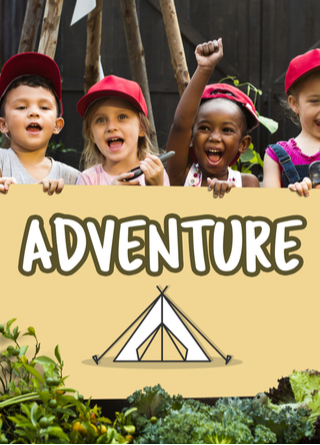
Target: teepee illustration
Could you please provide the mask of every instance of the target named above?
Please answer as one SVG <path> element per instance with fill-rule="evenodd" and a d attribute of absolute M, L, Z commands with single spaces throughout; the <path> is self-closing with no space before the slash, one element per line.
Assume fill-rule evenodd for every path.
<path fill-rule="evenodd" d="M 206 362 L 211 362 L 211 360 L 197 340 L 193 332 L 195 331 L 203 337 L 209 345 L 217 351 L 225 361 L 227 365 L 231 358 L 231 355 L 224 356 L 177 307 L 165 294 L 167 285 L 163 291 L 157 286 L 160 294 L 108 348 L 99 358 L 96 354 L 92 357 L 97 365 L 102 358 L 135 324 L 137 326 L 132 334 L 115 358 L 113 362 Z"/>

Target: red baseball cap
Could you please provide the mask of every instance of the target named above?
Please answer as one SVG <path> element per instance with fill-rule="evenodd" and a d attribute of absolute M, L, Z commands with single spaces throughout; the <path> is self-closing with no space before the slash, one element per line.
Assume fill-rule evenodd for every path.
<path fill-rule="evenodd" d="M 292 59 L 290 63 L 286 74 L 285 83 L 285 91 L 286 95 L 291 86 L 299 80 L 303 76 L 308 73 L 312 71 L 319 70 L 320 68 L 320 49 L 317 48 L 309 51 Z"/>
<path fill-rule="evenodd" d="M 210 84 L 205 87 L 202 97 L 202 100 L 212 99 L 219 98 L 223 98 L 234 101 L 244 106 L 244 107 L 249 113 L 248 115 L 249 119 L 247 119 L 248 129 L 250 131 L 257 127 L 259 125 L 259 121 L 257 113 L 254 105 L 251 99 L 243 92 L 238 88 L 232 85 L 228 84 L 220 83 Z"/>
<path fill-rule="evenodd" d="M 37 75 L 42 77 L 51 82 L 54 91 L 59 104 L 59 115 L 62 116 L 63 110 L 61 95 L 61 77 L 59 68 L 55 61 L 48 56 L 35 52 L 26 52 L 15 55 L 8 60 L 3 67 L 0 74 L 0 100 L 1 100 L 14 80 L 25 75 Z"/>
<path fill-rule="evenodd" d="M 244 106 L 248 113 L 245 113 L 248 118 L 247 119 L 248 130 L 252 130 L 258 126 L 260 122 L 259 122 L 257 113 L 254 105 L 251 99 L 244 93 L 240 89 L 229 84 L 219 83 L 214 84 L 210 84 L 205 87 L 202 97 L 202 100 L 206 100 L 219 98 L 223 98 L 234 101 Z M 190 149 L 190 155 L 193 162 L 196 163 L 198 162 L 192 146 Z M 229 165 L 231 166 L 235 164 L 239 158 L 241 154 L 239 151 L 235 157 Z"/>
<path fill-rule="evenodd" d="M 77 105 L 77 109 L 80 115 L 84 117 L 88 109 L 95 101 L 104 97 L 116 97 L 124 99 L 134 105 L 137 109 L 141 111 L 147 116 L 148 110 L 142 91 L 138 83 L 130 80 L 112 75 L 110 75 L 105 77 L 90 88 L 87 94 L 80 99 Z"/>

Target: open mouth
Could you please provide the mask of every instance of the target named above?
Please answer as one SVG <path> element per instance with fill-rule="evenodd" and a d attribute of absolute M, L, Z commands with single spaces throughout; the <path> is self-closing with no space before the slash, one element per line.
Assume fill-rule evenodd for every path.
<path fill-rule="evenodd" d="M 120 138 L 116 137 L 117 138 L 112 138 L 108 139 L 107 143 L 110 149 L 112 150 L 116 150 L 120 148 L 123 144 L 124 140 Z"/>
<path fill-rule="evenodd" d="M 35 123 L 33 123 L 27 126 L 27 131 L 33 133 L 37 133 L 42 130 L 42 128 L 39 124 Z"/>
<path fill-rule="evenodd" d="M 220 161 L 222 156 L 222 152 L 219 150 L 208 150 L 207 153 L 207 157 L 210 163 L 213 164 L 218 164 Z"/>

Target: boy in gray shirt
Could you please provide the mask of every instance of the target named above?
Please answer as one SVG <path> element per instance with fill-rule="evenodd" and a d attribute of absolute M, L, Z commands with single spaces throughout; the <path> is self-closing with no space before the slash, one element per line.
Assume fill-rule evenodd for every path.
<path fill-rule="evenodd" d="M 61 192 L 65 184 L 75 184 L 80 172 L 74 168 L 45 156 L 48 144 L 52 134 L 59 134 L 64 125 L 61 95 L 61 78 L 59 69 L 55 62 L 49 57 L 39 53 L 21 53 L 9 59 L 2 69 L 0 77 L 0 131 L 11 140 L 11 149 L 0 149 L 0 192 L 7 193 L 11 183 L 27 184 L 43 183 L 44 191 L 50 195 Z"/>

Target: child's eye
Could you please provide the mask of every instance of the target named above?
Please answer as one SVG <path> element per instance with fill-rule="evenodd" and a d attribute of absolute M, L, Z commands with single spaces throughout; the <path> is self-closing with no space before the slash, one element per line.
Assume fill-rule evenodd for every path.
<path fill-rule="evenodd" d="M 199 130 L 204 131 L 208 131 L 211 129 L 206 125 L 201 125 L 199 128 Z"/>
<path fill-rule="evenodd" d="M 98 123 L 102 123 L 106 120 L 102 117 L 98 117 L 100 118 L 97 118 L 96 122 Z"/>
<path fill-rule="evenodd" d="M 233 128 L 232 128 L 227 127 L 223 129 L 224 132 L 229 133 L 233 133 L 234 132 Z"/>
<path fill-rule="evenodd" d="M 45 110 L 49 110 L 49 107 L 47 106 L 42 106 L 41 109 Z"/>
<path fill-rule="evenodd" d="M 119 120 L 123 120 L 127 118 L 128 117 L 124 114 L 120 114 L 122 115 L 119 115 Z"/>
<path fill-rule="evenodd" d="M 21 110 L 26 109 L 26 106 L 20 105 L 22 106 L 19 106 L 15 109 Z"/>

